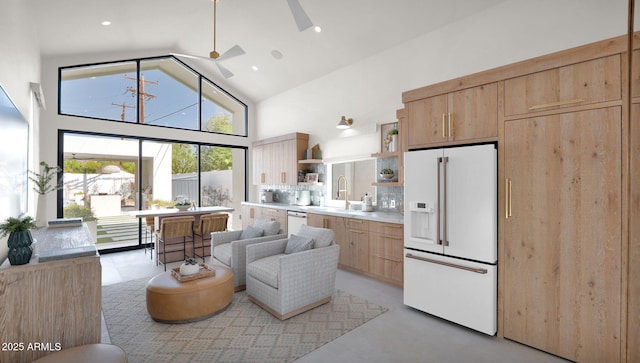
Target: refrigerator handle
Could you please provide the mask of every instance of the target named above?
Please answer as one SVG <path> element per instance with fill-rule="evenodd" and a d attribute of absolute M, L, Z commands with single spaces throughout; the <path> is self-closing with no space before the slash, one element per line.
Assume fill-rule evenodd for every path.
<path fill-rule="evenodd" d="M 408 252 L 405 256 L 407 258 L 414 259 L 426 262 L 442 265 L 449 267 L 460 269 L 481 274 L 487 274 L 489 270 L 481 268 L 475 268 L 451 263 L 443 261 L 436 260 L 423 257 L 414 255 Z"/>
<path fill-rule="evenodd" d="M 436 230 L 436 242 L 439 246 L 443 244 L 440 233 L 440 226 L 441 204 L 441 195 L 440 191 L 441 187 L 441 177 L 440 173 L 441 167 L 442 157 L 438 157 L 436 160 L 437 164 L 437 195 Z"/>
<path fill-rule="evenodd" d="M 442 157 L 443 167 L 443 207 L 442 211 L 443 225 L 443 240 L 442 244 L 445 246 L 449 246 L 449 243 L 447 239 L 447 202 L 446 198 L 447 194 L 447 169 L 448 157 Z"/>

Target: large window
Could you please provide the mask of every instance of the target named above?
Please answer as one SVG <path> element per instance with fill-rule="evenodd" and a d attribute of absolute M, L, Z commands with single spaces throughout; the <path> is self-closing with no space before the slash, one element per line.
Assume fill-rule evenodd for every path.
<path fill-rule="evenodd" d="M 59 110 L 60 114 L 124 122 L 128 122 L 208 132 L 247 136 L 247 106 L 174 57 L 173 56 L 100 64 L 60 68 L 60 81 Z"/>

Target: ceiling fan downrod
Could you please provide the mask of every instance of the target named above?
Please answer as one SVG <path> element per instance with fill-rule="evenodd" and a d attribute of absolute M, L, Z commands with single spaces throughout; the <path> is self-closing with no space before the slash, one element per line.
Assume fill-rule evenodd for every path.
<path fill-rule="evenodd" d="M 216 8 L 217 0 L 212 0 L 214 5 L 213 18 L 213 32 L 214 48 L 212 52 L 210 52 L 210 58 L 215 59 L 217 59 L 220 55 L 216 50 Z"/>

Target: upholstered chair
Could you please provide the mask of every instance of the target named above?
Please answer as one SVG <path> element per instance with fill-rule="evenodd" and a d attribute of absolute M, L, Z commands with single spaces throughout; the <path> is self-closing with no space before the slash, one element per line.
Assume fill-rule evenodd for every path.
<path fill-rule="evenodd" d="M 298 232 L 286 239 L 248 245 L 246 249 L 247 255 L 246 288 L 250 300 L 280 319 L 284 320 L 330 301 L 334 290 L 340 247 L 333 240 L 333 231 L 329 229 L 318 228 L 303 225 Z"/>
<path fill-rule="evenodd" d="M 245 277 L 246 273 L 246 247 L 252 244 L 286 238 L 285 232 L 281 230 L 279 222 L 275 221 L 269 221 L 262 219 L 257 219 L 253 226 L 249 226 L 243 230 L 233 231 L 215 232 L 211 233 L 211 249 L 212 263 L 218 263 L 230 268 L 234 275 L 234 291 L 241 291 L 245 289 L 246 281 Z"/>

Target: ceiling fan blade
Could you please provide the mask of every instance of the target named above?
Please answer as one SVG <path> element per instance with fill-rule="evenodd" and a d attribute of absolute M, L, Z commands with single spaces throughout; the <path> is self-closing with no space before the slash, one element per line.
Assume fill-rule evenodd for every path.
<path fill-rule="evenodd" d="M 216 65 L 221 74 L 226 78 L 229 78 L 234 76 L 234 74 L 229 70 L 216 61 L 215 63 Z"/>
<path fill-rule="evenodd" d="M 175 53 L 171 53 L 171 55 L 179 57 L 189 58 L 194 59 L 204 60 L 213 61 L 214 59 L 207 57 L 191 55 Z"/>
<path fill-rule="evenodd" d="M 288 4 L 293 16 L 299 30 L 301 32 L 313 25 L 310 19 L 300 4 L 298 0 L 287 0 Z"/>
<path fill-rule="evenodd" d="M 245 51 L 238 45 L 234 45 L 234 46 L 225 52 L 219 57 L 215 60 L 220 61 L 222 61 L 231 58 L 239 56 L 245 54 Z"/>

